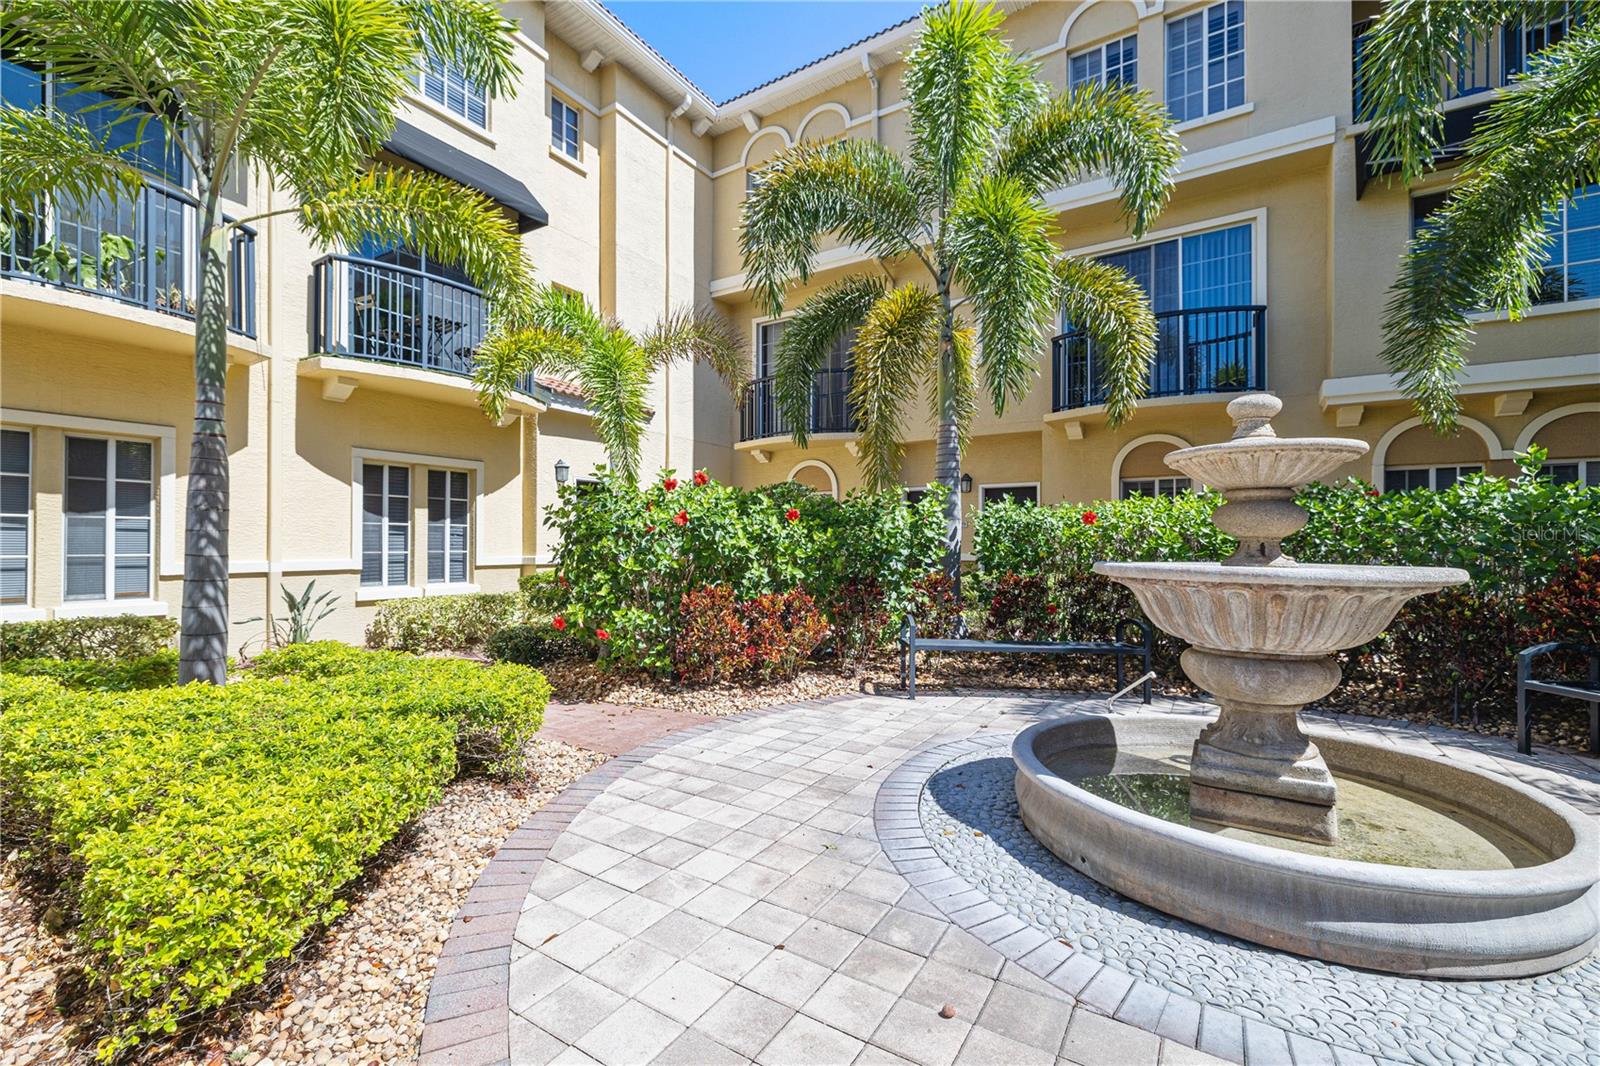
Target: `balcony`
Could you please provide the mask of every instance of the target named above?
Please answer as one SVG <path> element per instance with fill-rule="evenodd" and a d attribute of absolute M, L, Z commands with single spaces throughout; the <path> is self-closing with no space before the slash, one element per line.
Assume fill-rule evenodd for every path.
<path fill-rule="evenodd" d="M 36 201 L 33 210 L 0 219 L 0 275 L 193 320 L 199 291 L 198 202 L 184 192 L 150 182 L 132 199 L 99 197 L 84 204 L 65 197 Z M 252 339 L 256 334 L 256 288 L 255 231 L 244 226 L 232 236 L 228 276 L 228 330 Z"/>
<path fill-rule="evenodd" d="M 482 291 L 458 279 L 377 260 L 345 255 L 328 255 L 314 263 L 312 342 L 313 361 L 329 356 L 471 379 L 477 350 L 489 328 L 489 304 Z M 534 397 L 539 387 L 530 373 L 519 381 L 519 391 Z M 470 384 L 464 379 L 459 385 L 470 392 Z"/>
<path fill-rule="evenodd" d="M 1239 306 L 1157 312 L 1157 343 L 1146 392 L 1146 398 L 1189 397 L 1266 389 L 1266 357 L 1265 306 Z M 1104 404 L 1106 392 L 1094 344 L 1082 330 L 1072 330 L 1055 337 L 1052 344 L 1052 411 L 1061 412 L 1095 407 Z"/>
<path fill-rule="evenodd" d="M 829 368 L 817 372 L 814 377 L 810 408 L 809 433 L 855 433 L 857 426 L 848 399 L 851 377 L 849 368 Z M 775 391 L 775 376 L 755 378 L 748 386 L 741 407 L 740 442 L 790 436 L 793 430 L 778 408 Z"/>

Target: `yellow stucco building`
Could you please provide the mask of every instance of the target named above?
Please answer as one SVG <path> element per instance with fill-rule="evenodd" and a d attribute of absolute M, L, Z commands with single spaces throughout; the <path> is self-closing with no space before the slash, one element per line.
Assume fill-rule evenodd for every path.
<path fill-rule="evenodd" d="M 1034 390 L 1001 419 L 984 410 L 965 461 L 967 515 L 1004 493 L 1052 502 L 1181 489 L 1160 459 L 1171 448 L 1225 438 L 1224 402 L 1241 388 L 1268 388 L 1285 400 L 1280 432 L 1363 437 L 1373 452 L 1346 471 L 1391 487 L 1440 486 L 1470 469 L 1511 472 L 1515 453 L 1540 443 L 1559 477 L 1600 482 L 1600 190 L 1582 190 L 1554 225 L 1561 251 L 1540 306 L 1521 324 L 1483 316 L 1463 383 L 1463 433 L 1445 441 L 1422 429 L 1379 359 L 1381 310 L 1401 249 L 1453 178 L 1449 168 L 1411 189 L 1385 180 L 1354 121 L 1351 44 L 1374 3 L 1072 1 L 1005 4 L 1008 36 L 1057 90 L 1087 79 L 1131 81 L 1167 102 L 1186 150 L 1170 206 L 1142 240 L 1129 239 L 1107 182 L 1088 180 L 1053 192 L 1063 251 L 1105 257 L 1140 277 L 1160 314 L 1161 340 L 1149 397 L 1125 427 L 1106 427 L 1090 346 L 1069 330 L 1041 347 Z M 782 325 L 752 305 L 738 253 L 738 214 L 753 174 L 787 144 L 844 137 L 905 145 L 900 65 L 919 24 L 896 26 L 718 105 L 592 0 L 508 3 L 523 79 L 515 97 L 492 100 L 440 63 L 423 74 L 387 152 L 483 189 L 516 218 L 541 279 L 572 289 L 634 329 L 685 303 L 715 303 L 751 343 L 757 382 L 736 399 L 705 369 L 664 371 L 651 392 L 644 467 L 698 468 L 745 486 L 792 478 L 833 494 L 858 486 L 844 356 L 818 379 L 811 446 L 797 449 L 776 419 L 765 378 Z M 341 605 L 321 633 L 358 641 L 377 603 L 397 596 L 504 589 L 552 555 L 553 535 L 539 520 L 555 496 L 557 463 L 581 479 L 602 459 L 580 391 L 559 380 L 527 381 L 500 425 L 486 419 L 464 374 L 484 324 L 482 300 L 457 272 L 393 247 L 317 251 L 290 221 L 274 217 L 236 247 L 227 411 L 232 468 L 231 611 L 236 620 L 268 614 L 280 586 L 333 588 Z M 178 614 L 192 374 L 193 249 L 183 192 L 152 188 L 136 206 L 46 209 L 0 243 L 0 396 L 4 433 L 0 608 L 6 620 L 133 612 Z M 137 253 L 88 285 L 39 276 L 31 256 L 46 241 L 100 250 L 106 233 L 133 236 Z M 1542 27 L 1512 26 L 1483 45 L 1482 62 L 1448 106 L 1454 128 L 1483 106 Z M 787 305 L 848 272 L 885 270 L 850 247 L 825 246 L 814 278 Z M 244 174 L 228 190 L 227 209 L 238 218 L 283 205 L 284 192 Z M 913 415 L 903 480 L 912 491 L 932 473 L 932 427 Z M 49 78 L 7 66 L 6 100 L 52 106 Z"/>

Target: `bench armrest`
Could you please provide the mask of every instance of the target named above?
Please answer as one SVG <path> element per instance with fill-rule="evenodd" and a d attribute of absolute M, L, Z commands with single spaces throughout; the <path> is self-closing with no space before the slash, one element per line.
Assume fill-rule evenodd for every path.
<path fill-rule="evenodd" d="M 1584 654 L 1590 659 L 1592 665 L 1600 656 L 1600 648 L 1578 642 L 1547 642 L 1524 649 L 1518 655 L 1518 676 L 1522 681 L 1531 677 L 1531 664 L 1535 659 L 1561 651 L 1569 651 Z"/>
<path fill-rule="evenodd" d="M 1152 643 L 1152 629 L 1148 623 L 1139 619 L 1125 618 L 1117 621 L 1114 626 L 1113 635 L 1115 641 L 1149 649 Z M 1137 640 L 1127 640 L 1129 628 L 1134 630 L 1139 635 Z"/>

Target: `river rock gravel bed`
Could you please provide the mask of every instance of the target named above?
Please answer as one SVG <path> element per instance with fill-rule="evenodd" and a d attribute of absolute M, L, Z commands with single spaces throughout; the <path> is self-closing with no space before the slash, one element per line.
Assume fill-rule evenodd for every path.
<path fill-rule="evenodd" d="M 206 1031 L 190 1036 L 184 1046 L 148 1049 L 141 1059 L 166 1064 L 387 1063 L 415 1059 L 422 1030 L 422 1015 L 438 953 L 460 903 L 502 840 L 571 782 L 607 760 L 607 756 L 538 737 L 528 745 L 527 777 L 510 781 L 465 778 L 448 786 L 440 799 L 354 889 L 347 912 L 319 936 L 251 1002 L 243 1003 Z M 93 1045 L 73 1044 L 74 1019 L 62 1017 L 54 1005 L 55 991 L 76 969 L 68 942 L 45 932 L 33 906 L 19 896 L 9 861 L 0 888 L 0 1065 L 90 1062 Z"/>

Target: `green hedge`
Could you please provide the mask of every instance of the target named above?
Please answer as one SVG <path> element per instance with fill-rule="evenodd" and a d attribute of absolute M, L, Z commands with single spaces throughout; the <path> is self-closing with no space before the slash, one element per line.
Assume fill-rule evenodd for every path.
<path fill-rule="evenodd" d="M 490 660 L 536 667 L 556 661 L 571 652 L 574 646 L 571 642 L 564 640 L 561 633 L 547 622 L 540 624 L 518 624 L 508 626 L 496 632 L 489 640 L 485 650 Z"/>
<path fill-rule="evenodd" d="M 356 698 L 376 711 L 426 715 L 455 724 L 462 761 L 467 767 L 485 767 L 498 773 L 517 770 L 523 745 L 538 731 L 551 689 L 542 673 L 512 664 L 483 665 L 462 659 L 417 657 L 401 653 L 365 651 L 335 641 L 295 644 L 264 653 L 255 660 L 252 672 L 257 679 L 297 678 L 313 682 L 331 693 Z"/>
<path fill-rule="evenodd" d="M 0 659 L 55 659 L 112 662 L 154 655 L 170 647 L 178 631 L 178 622 L 166 617 L 114 616 L 0 624 Z"/>
<path fill-rule="evenodd" d="M 432 803 L 455 771 L 452 728 L 444 720 L 374 703 L 360 693 L 305 679 L 183 686 L 124 693 L 70 691 L 45 678 L 0 677 L 5 743 L 0 746 L 0 798 L 9 834 L 23 839 L 30 859 L 53 867 L 75 894 L 78 940 L 90 955 L 88 974 L 107 1010 L 101 1058 L 113 1058 L 147 1038 L 172 1032 L 258 982 L 271 964 L 287 959 L 304 936 L 342 912 L 341 890 L 399 829 Z"/>
<path fill-rule="evenodd" d="M 1516 650 L 1552 634 L 1575 636 L 1573 602 L 1586 602 L 1586 572 L 1577 561 L 1600 544 L 1600 490 L 1528 476 L 1511 479 L 1475 474 L 1445 490 L 1379 494 L 1362 481 L 1307 486 L 1298 499 L 1311 515 L 1306 527 L 1284 543 L 1290 555 L 1307 562 L 1461 567 L 1472 576 L 1470 586 L 1414 600 L 1404 608 L 1384 638 L 1347 656 L 1347 674 L 1383 684 L 1394 695 L 1501 714 L 1510 712 Z M 975 549 L 978 571 L 967 587 L 989 632 L 1006 635 L 1035 634 L 1034 639 L 1104 639 L 1117 616 L 1141 616 L 1128 590 L 1092 573 L 1095 560 L 1217 560 L 1231 552 L 1234 542 L 1209 523 L 1220 497 L 1210 492 L 1184 495 L 1044 507 L 1004 502 L 983 507 L 976 518 Z M 1166 676 L 1177 677 L 1178 641 L 1158 635 L 1157 657 Z"/>
<path fill-rule="evenodd" d="M 108 662 L 97 660 L 42 658 L 0 660 L 0 673 L 48 677 L 68 688 L 107 691 L 124 691 L 155 688 L 176 684 L 178 675 L 178 654 L 171 650 L 164 650 L 153 654 L 120 661 Z"/>
<path fill-rule="evenodd" d="M 673 667 L 673 650 L 685 623 L 680 610 L 686 595 L 709 586 L 727 586 L 741 602 L 803 586 L 833 624 L 847 604 L 860 599 L 884 608 L 879 627 L 898 617 L 909 603 L 913 581 L 937 565 L 942 553 L 941 496 L 933 491 L 915 505 L 906 505 L 899 493 L 853 494 L 841 502 L 791 483 L 747 491 L 716 483 L 702 473 L 681 478 L 663 476 L 639 487 L 602 470 L 595 485 L 565 485 L 546 522 L 561 532 L 554 571 L 566 594 L 562 617 L 568 639 L 583 645 L 614 667 L 668 672 Z"/>
<path fill-rule="evenodd" d="M 380 604 L 365 634 L 366 643 L 370 648 L 417 653 L 436 651 L 475 652 L 481 650 L 495 632 L 506 626 L 524 621 L 527 613 L 524 597 L 518 593 L 472 593 L 397 599 Z"/>

